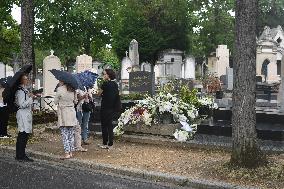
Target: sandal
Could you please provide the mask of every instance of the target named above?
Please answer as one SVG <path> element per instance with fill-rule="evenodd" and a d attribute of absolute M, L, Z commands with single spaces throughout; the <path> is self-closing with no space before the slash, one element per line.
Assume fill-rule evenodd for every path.
<path fill-rule="evenodd" d="M 72 156 L 68 154 L 69 155 L 67 155 L 60 157 L 61 160 L 70 159 Z"/>

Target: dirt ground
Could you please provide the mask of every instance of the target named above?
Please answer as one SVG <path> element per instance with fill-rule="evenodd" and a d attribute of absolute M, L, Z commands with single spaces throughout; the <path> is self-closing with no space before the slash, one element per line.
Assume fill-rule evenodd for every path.
<path fill-rule="evenodd" d="M 284 189 L 284 154 L 278 155 L 270 155 L 268 166 L 255 169 L 230 169 L 226 164 L 230 158 L 230 153 L 223 151 L 192 149 L 188 149 L 168 147 L 160 145 L 154 145 L 116 141 L 113 149 L 109 150 L 100 149 L 97 144 L 101 144 L 101 138 L 98 136 L 94 136 L 89 139 L 90 145 L 83 146 L 88 149 L 88 152 L 76 152 L 75 157 L 73 158 L 88 160 L 95 163 L 101 163 L 114 165 L 123 167 L 141 169 L 150 171 L 154 171 L 184 176 L 197 179 L 205 179 L 228 182 L 245 186 L 250 186 L 268 189 Z M 55 155 L 59 155 L 63 154 L 63 147 L 60 134 L 57 133 L 45 132 L 43 127 L 34 129 L 34 135 L 27 148 Z M 14 145 L 16 139 L 10 139 L 9 142 L 5 139 L 0 139 L 0 145 Z M 10 133 L 15 137 L 16 134 L 14 130 L 10 130 Z"/>

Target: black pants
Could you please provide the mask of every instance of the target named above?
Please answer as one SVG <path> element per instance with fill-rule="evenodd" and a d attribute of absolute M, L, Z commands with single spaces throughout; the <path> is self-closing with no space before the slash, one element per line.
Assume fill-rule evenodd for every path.
<path fill-rule="evenodd" d="M 25 150 L 29 136 L 29 133 L 23 132 L 19 132 L 18 135 L 16 145 L 16 157 L 17 159 L 21 159 L 25 158 L 26 154 L 25 155 Z"/>
<path fill-rule="evenodd" d="M 9 117 L 9 111 L 7 107 L 8 106 L 3 106 L 5 107 L 0 107 L 0 135 L 2 135 L 6 136 L 7 134 L 7 129 Z"/>
<path fill-rule="evenodd" d="M 113 123 L 112 125 L 113 117 L 113 110 L 101 110 L 101 123 L 102 131 L 103 145 L 113 146 L 113 139 L 114 135 L 113 130 Z"/>

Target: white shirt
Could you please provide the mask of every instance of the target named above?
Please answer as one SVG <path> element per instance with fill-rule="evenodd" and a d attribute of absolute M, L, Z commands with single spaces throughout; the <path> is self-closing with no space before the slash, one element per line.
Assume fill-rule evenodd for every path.
<path fill-rule="evenodd" d="M 0 87 L 0 107 L 2 107 L 6 106 L 3 101 L 2 92 L 3 94 L 4 88 Z"/>

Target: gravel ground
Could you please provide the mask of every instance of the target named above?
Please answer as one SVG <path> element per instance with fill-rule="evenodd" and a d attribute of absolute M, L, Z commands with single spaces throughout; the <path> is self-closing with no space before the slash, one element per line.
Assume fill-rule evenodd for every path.
<path fill-rule="evenodd" d="M 262 175 L 251 180 L 252 175 L 258 175 L 253 172 L 247 172 L 243 170 L 241 172 L 228 171 L 224 168 L 224 164 L 230 160 L 230 153 L 225 151 L 177 148 L 167 147 L 160 145 L 155 145 L 116 141 L 113 149 L 108 151 L 99 148 L 98 146 L 101 142 L 100 136 L 96 136 L 89 139 L 90 145 L 83 146 L 88 149 L 88 152 L 78 152 L 75 154 L 75 158 L 87 160 L 98 163 L 110 164 L 129 168 L 133 168 L 167 173 L 184 176 L 197 179 L 207 179 L 230 182 L 231 183 L 268 189 L 275 188 L 283 189 L 284 183 L 284 154 L 280 155 L 273 155 L 269 156 L 269 160 L 277 167 L 272 167 L 274 172 L 277 168 L 278 174 L 273 177 Z M 34 138 L 28 146 L 28 149 L 32 149 L 34 150 L 52 154 L 59 155 L 63 153 L 63 147 L 60 135 L 55 133 L 48 133 L 41 129 L 34 129 Z M 264 172 L 261 168 L 258 172 Z M 265 169 L 264 171 L 271 171 L 269 168 L 269 170 Z"/>

